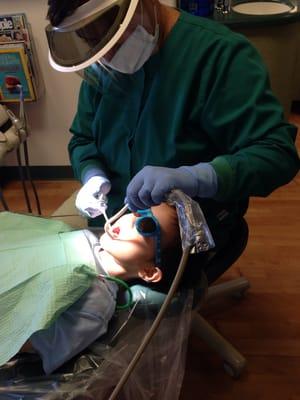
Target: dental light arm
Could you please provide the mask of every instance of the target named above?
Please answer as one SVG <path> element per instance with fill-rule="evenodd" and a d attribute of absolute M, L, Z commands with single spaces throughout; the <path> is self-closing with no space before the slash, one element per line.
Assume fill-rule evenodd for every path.
<path fill-rule="evenodd" d="M 21 84 L 20 83 L 17 87 L 19 91 L 19 104 L 20 102 L 19 110 L 19 117 L 16 117 L 14 113 L 11 110 L 7 109 L 7 111 L 8 115 L 11 120 L 12 123 L 16 129 L 21 142 L 25 141 L 28 136 L 28 129 L 25 112 L 24 105 L 24 95 L 23 88 Z"/>
<path fill-rule="evenodd" d="M 19 173 L 23 189 L 27 207 L 29 213 L 32 213 L 32 208 L 26 184 L 26 179 L 29 181 L 34 195 L 38 214 L 41 215 L 41 208 L 36 188 L 31 176 L 27 143 L 28 130 L 24 106 L 24 97 L 23 88 L 20 83 L 17 87 L 19 91 L 19 101 L 20 105 L 19 110 L 19 118 L 10 110 L 6 107 L 0 104 L 0 162 L 2 161 L 7 153 L 15 149 L 17 156 Z M 25 165 L 23 166 L 20 149 L 21 143 L 23 145 Z M 24 174 L 23 167 L 26 175 L 26 178 Z M 7 209 L 6 205 L 4 209 Z"/>
<path fill-rule="evenodd" d="M 4 106 L 0 104 L 0 162 L 2 161 L 7 153 L 17 148 L 20 144 L 25 138 L 24 132 L 25 131 L 21 130 L 19 132 L 11 118 L 14 115 L 15 120 L 19 121 L 10 110 L 9 110 Z"/>

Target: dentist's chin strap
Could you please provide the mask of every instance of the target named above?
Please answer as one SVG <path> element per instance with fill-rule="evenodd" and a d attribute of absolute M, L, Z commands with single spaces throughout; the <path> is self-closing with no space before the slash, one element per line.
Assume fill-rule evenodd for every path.
<path fill-rule="evenodd" d="M 109 234 L 111 234 L 111 224 L 121 217 L 122 215 L 126 213 L 129 209 L 128 205 L 126 204 L 123 208 L 110 218 L 106 220 L 106 222 L 104 226 L 104 231 Z"/>

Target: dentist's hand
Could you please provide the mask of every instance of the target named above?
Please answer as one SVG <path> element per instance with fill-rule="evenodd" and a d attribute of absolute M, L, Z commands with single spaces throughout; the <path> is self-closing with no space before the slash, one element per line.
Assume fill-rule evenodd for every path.
<path fill-rule="evenodd" d="M 165 201 L 167 194 L 173 189 L 179 189 L 189 196 L 194 197 L 212 198 L 217 193 L 217 176 L 213 167 L 208 163 L 201 163 L 194 166 L 182 166 L 178 168 L 173 168 L 146 166 L 133 177 L 127 188 L 127 192 L 125 201 L 128 205 L 131 211 L 135 211 L 139 209 L 145 209 Z"/>
<path fill-rule="evenodd" d="M 99 198 L 101 194 L 106 195 L 110 191 L 111 187 L 110 181 L 106 178 L 101 176 L 93 176 L 85 183 L 78 193 L 76 199 L 75 204 L 80 213 L 86 217 L 95 218 L 103 213 L 103 207 L 100 206 Z"/>

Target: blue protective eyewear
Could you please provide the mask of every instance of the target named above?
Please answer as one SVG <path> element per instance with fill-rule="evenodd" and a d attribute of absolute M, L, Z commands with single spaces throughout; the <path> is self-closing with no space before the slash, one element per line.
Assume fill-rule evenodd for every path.
<path fill-rule="evenodd" d="M 142 236 L 147 237 L 154 237 L 155 243 L 155 260 L 156 266 L 161 267 L 161 231 L 160 226 L 158 221 L 155 217 L 150 209 L 144 210 L 138 210 L 134 213 L 137 217 L 135 222 L 135 226 L 137 230 Z"/>

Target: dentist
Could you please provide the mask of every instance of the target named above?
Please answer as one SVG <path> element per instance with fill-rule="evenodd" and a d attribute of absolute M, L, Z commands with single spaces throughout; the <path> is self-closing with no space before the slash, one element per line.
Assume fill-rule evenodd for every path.
<path fill-rule="evenodd" d="M 90 219 L 90 224 L 100 224 L 97 218 L 102 212 L 98 199 L 101 194 L 108 196 L 108 215 L 114 214 L 126 200 L 131 210 L 144 209 L 163 202 L 167 193 L 176 187 L 200 203 L 217 244 L 224 241 L 238 219 L 247 211 L 249 196 L 266 196 L 280 186 L 289 182 L 299 171 L 299 158 L 294 144 L 296 128 L 284 120 L 282 109 L 270 88 L 268 75 L 259 55 L 244 37 L 209 19 L 197 17 L 164 5 L 156 0 L 48 0 L 48 18 L 51 24 L 46 28 L 51 66 L 62 72 L 81 71 L 84 78 L 80 92 L 77 113 L 70 130 L 73 135 L 69 145 L 69 153 L 75 176 L 84 184 L 76 197 L 76 207 Z"/>

